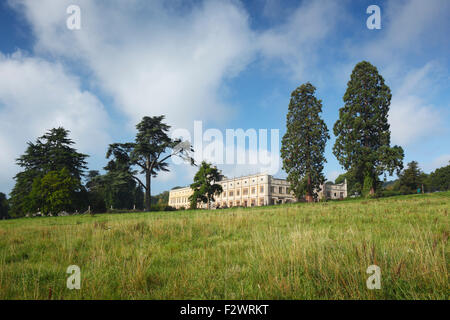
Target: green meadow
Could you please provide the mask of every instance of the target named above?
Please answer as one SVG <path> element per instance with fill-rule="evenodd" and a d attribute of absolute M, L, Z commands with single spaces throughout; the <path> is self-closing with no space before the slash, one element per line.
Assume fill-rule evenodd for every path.
<path fill-rule="evenodd" d="M 349 200 L 308 204 L 303 203 L 264 207 L 215 210 L 88 215 L 61 217 L 28 218 L 0 221 L 0 299 L 448 299 L 449 231 L 450 192 L 364 200 Z M 81 290 L 69 290 L 66 286 L 68 265 L 78 265 L 81 270 Z M 374 264 L 381 268 L 381 289 L 369 290 L 366 285 L 368 266 Z"/>

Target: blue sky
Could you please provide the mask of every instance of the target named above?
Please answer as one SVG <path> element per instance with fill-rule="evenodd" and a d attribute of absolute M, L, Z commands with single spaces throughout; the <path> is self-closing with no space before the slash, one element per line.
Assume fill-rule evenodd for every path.
<path fill-rule="evenodd" d="M 328 179 L 334 180 L 343 170 L 331 152 L 334 139 L 332 132 L 351 71 L 357 62 L 367 60 L 376 66 L 390 87 L 393 95 L 389 117 L 392 143 L 400 145 L 405 149 L 405 163 L 416 159 L 426 173 L 446 164 L 450 159 L 449 126 L 450 122 L 449 105 L 450 2 L 446 0 L 345 1 L 285 1 L 265 0 L 243 1 L 167 1 L 9 0 L 0 3 L 0 187 L 0 192 L 9 193 L 14 183 L 13 176 L 19 169 L 13 162 L 25 150 L 27 141 L 33 140 L 51 128 L 61 125 L 70 130 L 79 150 L 90 155 L 89 169 L 100 169 L 106 165 L 105 153 L 108 143 L 130 141 L 135 135 L 134 125 L 145 115 L 166 115 L 168 124 L 174 129 L 185 128 L 192 132 L 194 120 L 202 120 L 204 129 L 216 128 L 225 134 L 225 129 L 279 129 L 281 138 L 285 131 L 285 118 L 291 92 L 298 86 L 308 81 L 317 87 L 317 95 L 323 102 L 323 116 L 332 136 L 326 147 L 327 162 L 324 172 Z M 195 169 L 182 165 L 172 164 L 170 172 L 153 179 L 152 192 L 156 193 L 190 183 Z M 70 30 L 66 28 L 67 8 L 71 3 L 81 7 L 81 30 Z M 366 8 L 373 3 L 381 8 L 381 30 L 368 30 Z M 220 166 L 228 176 L 252 173 L 260 170 L 257 165 Z M 275 175 L 284 176 L 281 170 Z"/>

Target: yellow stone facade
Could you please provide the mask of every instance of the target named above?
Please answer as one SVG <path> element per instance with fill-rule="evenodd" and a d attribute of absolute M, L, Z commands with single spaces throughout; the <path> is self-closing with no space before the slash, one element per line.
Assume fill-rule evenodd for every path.
<path fill-rule="evenodd" d="M 289 184 L 286 180 L 275 178 L 267 174 L 257 174 L 255 175 L 245 176 L 237 178 L 224 178 L 221 182 L 216 182 L 222 186 L 223 191 L 219 196 L 215 196 L 215 201 L 211 203 L 211 208 L 240 207 L 247 207 L 268 205 L 293 202 L 297 201 L 294 194 L 288 190 Z M 189 208 L 189 197 L 192 193 L 191 187 L 185 187 L 171 190 L 169 194 L 169 205 L 178 209 L 182 207 Z M 202 207 L 206 207 L 205 203 Z"/>

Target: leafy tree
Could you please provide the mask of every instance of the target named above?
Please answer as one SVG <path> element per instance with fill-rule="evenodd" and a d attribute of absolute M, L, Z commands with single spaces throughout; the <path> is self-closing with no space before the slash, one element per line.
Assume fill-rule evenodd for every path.
<path fill-rule="evenodd" d="M 10 194 L 10 203 L 11 207 L 10 212 L 12 216 L 17 217 L 25 215 L 26 212 L 30 212 L 31 208 L 33 207 L 30 203 L 30 194 L 32 189 L 33 181 L 37 178 L 41 178 L 42 175 L 43 174 L 36 170 L 26 170 L 28 171 L 19 172 L 15 177 L 16 182 L 14 187 Z"/>
<path fill-rule="evenodd" d="M 90 170 L 87 174 L 86 188 L 88 195 L 88 204 L 90 208 L 91 213 L 102 213 L 107 211 L 107 208 L 105 200 L 105 187 L 103 184 L 102 177 L 99 172 L 100 171 L 94 170 Z"/>
<path fill-rule="evenodd" d="M 8 201 L 5 194 L 0 192 L 0 219 L 8 218 L 9 216 L 8 211 L 9 213 L 9 206 Z"/>
<path fill-rule="evenodd" d="M 86 185 L 85 183 L 86 188 L 88 191 L 92 191 L 98 188 L 99 186 L 99 179 L 97 179 L 101 176 L 99 171 L 97 170 L 90 170 L 86 175 Z"/>
<path fill-rule="evenodd" d="M 421 171 L 416 161 L 411 161 L 413 162 L 408 163 L 407 168 L 400 173 L 398 181 L 396 185 L 396 189 L 402 192 L 403 194 L 416 193 L 419 188 L 422 189 L 425 184 L 426 186 L 427 175 Z"/>
<path fill-rule="evenodd" d="M 167 134 L 170 128 L 167 124 L 163 123 L 164 116 L 157 116 L 153 117 L 144 117 L 136 127 L 138 131 L 134 143 L 119 143 L 111 144 L 107 152 L 107 158 L 112 156 L 117 160 L 116 177 L 116 181 L 130 177 L 136 181 L 145 190 L 145 210 L 150 212 L 151 202 L 151 178 L 157 176 L 158 172 L 163 171 L 169 171 L 167 162 L 169 158 L 176 155 L 194 164 L 193 158 L 189 155 L 193 150 L 189 143 L 187 146 L 178 139 L 171 139 Z M 145 177 L 145 182 L 142 182 L 138 175 L 142 173 Z"/>
<path fill-rule="evenodd" d="M 222 175 L 218 169 L 207 162 L 203 161 L 200 166 L 199 169 L 194 177 L 194 182 L 190 186 L 194 193 L 189 197 L 191 209 L 195 209 L 199 202 L 207 203 L 207 207 L 209 210 L 211 201 L 214 201 L 214 196 L 219 195 L 223 190 L 221 185 L 216 183 L 222 179 Z"/>
<path fill-rule="evenodd" d="M 395 170 L 398 174 L 403 167 L 402 161 L 404 156 L 403 149 L 399 146 L 390 147 L 390 127 L 388 121 L 388 114 L 391 97 L 391 93 L 383 78 L 378 72 L 376 68 L 368 62 L 364 61 L 357 64 L 353 71 L 343 100 L 345 104 L 339 111 L 339 118 L 334 126 L 334 132 L 336 139 L 333 149 L 333 153 L 344 168 L 352 171 L 363 195 L 374 194 L 381 184 L 378 178 L 381 174 L 388 172 L 391 176 Z"/>
<path fill-rule="evenodd" d="M 32 199 L 30 194 L 32 190 L 33 182 L 42 178 L 48 173 L 52 171 L 59 171 L 65 168 L 68 172 L 78 183 L 81 186 L 81 179 L 86 168 L 86 161 L 87 155 L 78 152 L 71 146 L 75 143 L 69 137 L 69 131 L 61 127 L 50 130 L 42 136 L 37 139 L 35 143 L 28 142 L 28 146 L 24 154 L 18 158 L 16 163 L 24 169 L 15 176 L 16 183 L 11 193 L 11 215 L 18 216 L 24 215 L 33 205 L 38 199 Z M 81 187 L 79 192 L 71 200 L 77 203 L 77 205 L 82 205 L 83 201 L 83 190 Z"/>
<path fill-rule="evenodd" d="M 108 172 L 102 177 L 102 182 L 105 192 L 105 200 L 108 208 L 112 207 L 120 209 L 131 209 L 135 207 L 142 210 L 144 204 L 142 187 L 138 185 L 132 174 L 128 160 L 115 157 L 112 161 L 111 159 L 104 169 Z"/>
<path fill-rule="evenodd" d="M 87 169 L 86 162 L 87 155 L 79 153 L 75 149 L 71 147 L 74 143 L 71 139 L 68 138 L 70 131 L 61 127 L 52 129 L 37 139 L 35 144 L 28 142 L 28 147 L 24 155 L 23 155 L 17 159 L 17 164 L 26 170 L 34 170 L 39 171 L 45 174 L 51 171 L 58 171 L 64 168 L 66 168 L 71 175 L 77 179 L 81 180 L 84 170 Z"/>
<path fill-rule="evenodd" d="M 395 186 L 398 180 L 398 179 L 396 180 L 384 181 L 382 187 L 387 190 L 394 190 L 394 186 Z"/>
<path fill-rule="evenodd" d="M 88 180 L 85 186 L 88 188 L 89 198 L 89 203 L 93 212 L 106 212 L 107 208 L 122 209 L 132 209 L 134 208 L 142 210 L 144 203 L 143 198 L 144 198 L 142 189 L 130 175 L 124 174 L 123 168 L 118 159 L 110 160 L 105 168 L 106 172 L 104 175 L 100 175 L 97 171 L 93 170 L 88 173 Z"/>
<path fill-rule="evenodd" d="M 160 203 L 161 204 L 167 205 L 169 200 L 169 191 L 165 191 L 155 196 L 152 196 L 152 204 Z"/>
<path fill-rule="evenodd" d="M 361 186 L 357 180 L 356 181 L 355 174 L 350 170 L 338 176 L 335 180 L 335 184 L 340 184 L 344 182 L 346 178 L 347 180 L 347 191 L 349 195 L 359 194 L 361 190 Z"/>
<path fill-rule="evenodd" d="M 78 192 L 80 187 L 79 181 L 69 173 L 68 169 L 64 168 L 58 171 L 51 171 L 49 172 L 41 178 L 36 178 L 33 183 L 32 190 L 30 194 L 34 209 L 40 209 L 44 214 L 53 213 L 55 214 L 62 211 L 69 211 L 73 209 L 74 201 L 76 192 Z"/>
<path fill-rule="evenodd" d="M 282 140 L 281 156 L 283 159 L 283 168 L 288 174 L 287 179 L 290 183 L 292 189 L 298 199 L 306 194 L 306 200 L 310 202 L 317 198 L 317 193 L 325 179 L 322 172 L 325 161 L 324 153 L 326 142 L 329 138 L 328 130 L 326 125 L 319 115 L 322 111 L 322 102 L 316 98 L 314 94 L 316 89 L 313 85 L 307 83 L 302 85 L 292 92 L 287 117 L 287 130 Z"/>
<path fill-rule="evenodd" d="M 449 165 L 437 169 L 429 175 L 429 182 L 431 190 L 436 191 L 443 191 L 450 190 L 450 163 L 449 161 Z"/>

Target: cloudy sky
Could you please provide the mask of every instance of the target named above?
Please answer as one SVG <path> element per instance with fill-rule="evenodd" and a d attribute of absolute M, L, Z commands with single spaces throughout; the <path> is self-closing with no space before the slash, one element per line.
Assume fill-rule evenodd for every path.
<path fill-rule="evenodd" d="M 376 66 L 392 90 L 393 95 L 389 117 L 392 143 L 401 145 L 405 151 L 405 164 L 415 159 L 427 173 L 450 161 L 450 92 L 449 88 L 450 26 L 450 0 L 344 1 L 289 1 L 267 0 L 226 1 L 70 0 L 0 0 L 0 192 L 9 193 L 14 183 L 13 177 L 19 170 L 13 160 L 25 151 L 27 141 L 33 141 L 47 130 L 59 126 L 69 129 L 79 151 L 89 154 L 89 169 L 100 169 L 106 165 L 105 153 L 109 143 L 131 141 L 135 134 L 134 125 L 145 115 L 166 115 L 167 122 L 174 129 L 186 129 L 193 133 L 195 120 L 202 120 L 203 130 L 214 128 L 225 134 L 225 129 L 279 129 L 281 138 L 285 131 L 285 119 L 291 91 L 308 80 L 317 87 L 317 95 L 323 102 L 323 115 L 332 136 L 327 146 L 325 174 L 332 181 L 343 171 L 331 151 L 334 140 L 332 132 L 351 71 L 357 62 L 367 60 Z M 160 175 L 153 182 L 153 193 L 190 183 L 194 170 L 187 166 L 173 164 L 170 173 Z M 67 8 L 71 3 L 81 7 L 81 30 L 69 30 L 66 26 Z M 366 8 L 373 3 L 381 7 L 381 30 L 368 30 Z M 226 175 L 231 176 L 256 172 L 259 168 L 250 165 L 222 166 Z M 283 176 L 281 170 L 275 175 Z"/>

